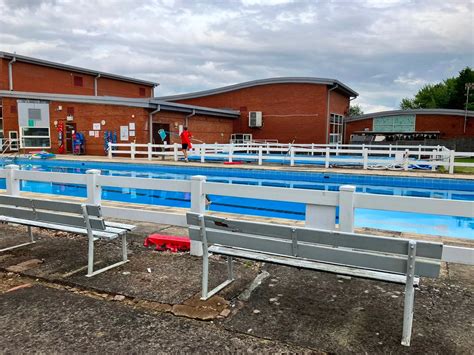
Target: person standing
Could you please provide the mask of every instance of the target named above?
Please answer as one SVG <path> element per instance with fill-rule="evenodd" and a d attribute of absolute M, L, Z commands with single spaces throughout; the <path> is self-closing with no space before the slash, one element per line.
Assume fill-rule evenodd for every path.
<path fill-rule="evenodd" d="M 188 162 L 188 150 L 192 148 L 191 140 L 192 136 L 191 132 L 189 132 L 187 127 L 183 127 L 183 131 L 180 135 L 182 144 L 182 151 L 184 155 L 185 159 L 185 162 Z"/>

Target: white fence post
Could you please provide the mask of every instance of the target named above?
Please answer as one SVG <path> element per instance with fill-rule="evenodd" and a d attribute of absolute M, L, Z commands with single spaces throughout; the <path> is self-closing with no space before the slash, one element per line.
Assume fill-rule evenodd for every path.
<path fill-rule="evenodd" d="M 368 169 L 368 150 L 367 148 L 363 148 L 363 169 L 366 170 Z"/>
<path fill-rule="evenodd" d="M 325 158 L 325 168 L 329 168 L 330 162 L 330 148 L 328 147 L 326 147 Z"/>
<path fill-rule="evenodd" d="M 258 165 L 262 165 L 263 152 L 263 148 L 264 147 L 260 146 L 258 148 Z"/>
<path fill-rule="evenodd" d="M 354 192 L 356 191 L 356 187 L 351 185 L 344 185 L 340 187 L 339 200 L 339 230 L 343 232 L 347 232 L 354 233 L 354 201 L 355 197 Z"/>
<path fill-rule="evenodd" d="M 147 144 L 148 160 L 152 160 L 152 144 L 150 143 Z"/>
<path fill-rule="evenodd" d="M 206 180 L 205 176 L 196 175 L 191 177 L 191 211 L 196 213 L 203 214 L 205 213 L 206 201 L 206 197 L 204 193 L 204 184 Z M 196 256 L 203 256 L 202 244 L 201 242 L 191 240 L 190 254 Z"/>
<path fill-rule="evenodd" d="M 393 156 L 392 155 L 392 144 L 390 144 L 389 147 L 389 157 Z"/>
<path fill-rule="evenodd" d="M 178 161 L 178 144 L 176 143 L 174 143 L 173 148 L 174 161 Z"/>
<path fill-rule="evenodd" d="M 200 148 L 200 159 L 201 163 L 204 163 L 205 161 L 206 148 L 206 144 L 204 143 L 203 143 Z"/>
<path fill-rule="evenodd" d="M 418 160 L 422 160 L 421 159 L 422 146 L 420 144 L 418 147 L 418 152 L 419 150 L 418 155 Z"/>
<path fill-rule="evenodd" d="M 295 153 L 294 148 L 292 145 L 290 148 L 290 166 L 294 166 L 295 164 Z"/>
<path fill-rule="evenodd" d="M 233 145 L 232 143 L 229 147 L 228 160 L 230 162 L 234 161 L 233 160 Z"/>
<path fill-rule="evenodd" d="M 131 149 L 130 155 L 131 153 L 131 159 L 135 159 L 136 147 L 135 143 L 133 141 L 130 145 L 130 151 Z"/>
<path fill-rule="evenodd" d="M 112 143 L 110 142 L 108 142 L 108 158 L 111 159 L 112 157 Z"/>
<path fill-rule="evenodd" d="M 100 205 L 101 203 L 101 197 L 102 187 L 98 183 L 98 177 L 101 173 L 101 171 L 96 169 L 91 169 L 86 171 L 87 191 L 87 204 Z"/>
<path fill-rule="evenodd" d="M 271 154 L 270 153 L 270 144 L 268 141 L 266 144 L 267 151 L 267 155 Z"/>
<path fill-rule="evenodd" d="M 455 153 L 455 151 L 454 150 L 450 150 L 449 157 L 449 174 L 453 174 L 454 172 Z"/>
<path fill-rule="evenodd" d="M 314 143 L 311 143 L 311 155 L 314 156 Z"/>
<path fill-rule="evenodd" d="M 19 196 L 20 194 L 20 182 L 21 181 L 16 178 L 16 172 L 19 171 L 19 166 L 14 164 L 9 165 L 5 166 L 6 172 L 6 189 L 7 195 L 15 196 Z"/>
<path fill-rule="evenodd" d="M 406 148 L 404 154 L 403 159 L 404 157 L 403 162 L 403 167 L 404 171 L 408 171 L 409 166 L 408 161 L 409 163 L 409 150 L 407 149 Z"/>

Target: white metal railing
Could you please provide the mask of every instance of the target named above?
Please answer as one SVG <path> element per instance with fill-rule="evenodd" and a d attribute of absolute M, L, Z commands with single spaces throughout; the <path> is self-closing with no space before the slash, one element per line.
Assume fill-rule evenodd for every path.
<path fill-rule="evenodd" d="M 2 157 L 8 152 L 14 151 L 18 151 L 19 149 L 19 139 L 7 138 L 2 138 L 1 140 L 0 157 Z"/>
<path fill-rule="evenodd" d="M 355 186 L 341 186 L 340 191 L 326 191 L 231 184 L 207 182 L 205 176 L 194 176 L 189 180 L 169 180 L 101 175 L 100 170 L 88 170 L 85 175 L 79 174 L 20 170 L 18 165 L 9 165 L 4 169 L 0 169 L 0 178 L 6 178 L 6 195 L 20 196 L 21 181 L 31 181 L 85 185 L 87 189 L 87 202 L 98 205 L 102 204 L 102 187 L 109 186 L 131 189 L 174 191 L 190 193 L 191 211 L 205 214 L 206 204 L 206 195 L 211 194 L 225 196 L 302 203 L 306 205 L 305 223 L 307 227 L 329 230 L 335 230 L 336 208 L 339 208 L 339 230 L 346 232 L 354 232 L 354 212 L 356 208 L 418 213 L 474 218 L 474 202 L 414 197 L 380 195 L 360 193 L 355 193 Z M 145 210 L 140 204 L 135 208 L 132 203 L 124 207 L 101 206 L 105 216 L 130 220 L 183 226 L 187 226 L 185 213 Z M 474 249 L 453 251 L 448 248 L 450 254 L 443 260 L 461 262 L 474 265 Z M 202 252 L 200 243 L 192 243 L 191 253 L 198 255 Z"/>
<path fill-rule="evenodd" d="M 198 158 L 201 163 L 211 160 L 216 160 L 232 162 L 239 161 L 255 162 L 259 165 L 270 162 L 288 164 L 292 166 L 299 164 L 324 164 L 325 168 L 344 165 L 360 166 L 364 169 L 382 169 L 386 168 L 400 170 L 405 170 L 422 165 L 429 168 L 433 171 L 442 166 L 448 170 L 450 174 L 454 173 L 454 167 L 474 167 L 474 163 L 466 162 L 456 162 L 456 158 L 469 157 L 474 157 L 474 152 L 467 153 L 454 151 L 441 146 L 358 145 L 350 144 L 345 145 L 335 144 L 328 145 L 267 143 L 248 142 L 239 144 L 195 144 L 188 155 Z M 177 162 L 182 154 L 180 145 L 175 143 L 168 145 L 125 143 L 109 143 L 108 155 L 110 159 L 115 156 L 126 156 L 132 159 L 147 157 L 149 161 L 156 157 L 171 157 Z"/>

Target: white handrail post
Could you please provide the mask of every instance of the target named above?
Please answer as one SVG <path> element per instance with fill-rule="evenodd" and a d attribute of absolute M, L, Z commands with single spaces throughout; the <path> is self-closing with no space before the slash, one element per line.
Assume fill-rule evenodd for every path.
<path fill-rule="evenodd" d="M 204 214 L 206 205 L 206 197 L 204 191 L 204 185 L 206 181 L 206 177 L 198 175 L 191 177 L 191 211 L 195 213 Z M 196 256 L 203 256 L 202 242 L 191 240 L 190 249 L 190 254 Z"/>
<path fill-rule="evenodd" d="M 290 149 L 290 166 L 294 166 L 295 164 L 295 151 L 293 146 L 291 146 Z"/>
<path fill-rule="evenodd" d="M 354 210 L 355 202 L 354 204 L 356 187 L 351 185 L 344 185 L 340 187 L 339 200 L 339 230 L 344 232 L 354 233 Z"/>
<path fill-rule="evenodd" d="M 111 159 L 112 157 L 112 143 L 110 142 L 108 142 L 108 158 Z"/>
<path fill-rule="evenodd" d="M 91 169 L 86 171 L 87 196 L 87 203 L 95 205 L 101 205 L 101 197 L 102 187 L 98 184 L 98 179 L 102 171 L 95 169 Z"/>
<path fill-rule="evenodd" d="M 148 160 L 152 160 L 152 145 L 151 143 L 147 143 L 147 150 L 148 156 Z"/>
<path fill-rule="evenodd" d="M 206 147 L 205 143 L 203 143 L 200 148 L 200 159 L 201 163 L 204 163 L 205 161 L 205 157 Z"/>
<path fill-rule="evenodd" d="M 450 150 L 449 157 L 449 174 L 453 174 L 454 172 L 455 155 L 455 151 L 454 150 Z"/>
<path fill-rule="evenodd" d="M 176 143 L 174 143 L 173 148 L 174 161 L 178 161 L 178 144 Z"/>
<path fill-rule="evenodd" d="M 368 150 L 367 148 L 363 148 L 363 169 L 366 170 L 368 169 Z"/>
<path fill-rule="evenodd" d="M 130 149 L 131 159 L 135 159 L 136 147 L 134 142 L 133 141 L 130 145 Z"/>
<path fill-rule="evenodd" d="M 325 153 L 325 168 L 329 168 L 330 164 L 330 149 L 331 148 L 327 147 L 324 149 L 326 150 Z"/>
<path fill-rule="evenodd" d="M 16 178 L 17 171 L 19 171 L 20 166 L 13 164 L 5 166 L 6 172 L 6 189 L 7 195 L 15 196 L 19 196 L 20 194 L 20 180 Z"/>
<path fill-rule="evenodd" d="M 263 148 L 264 147 L 260 146 L 258 148 L 258 165 L 262 165 Z"/>

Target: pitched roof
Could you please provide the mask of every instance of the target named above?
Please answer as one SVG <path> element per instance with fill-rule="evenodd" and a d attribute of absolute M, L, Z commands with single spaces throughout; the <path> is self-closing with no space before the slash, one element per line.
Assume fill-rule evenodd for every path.
<path fill-rule="evenodd" d="M 367 119 L 379 117 L 393 116 L 408 115 L 423 115 L 421 114 L 430 115 L 444 115 L 465 116 L 466 112 L 465 110 L 449 109 L 411 109 L 409 110 L 399 110 L 383 111 L 372 113 L 351 117 L 346 117 L 344 120 L 345 122 L 349 122 Z M 467 117 L 474 117 L 474 111 L 467 111 Z"/>
<path fill-rule="evenodd" d="M 326 85 L 328 85 L 336 87 L 347 94 L 352 97 L 357 97 L 358 93 L 339 81 L 334 79 L 307 77 L 279 77 L 275 78 L 271 78 L 255 80 L 236 84 L 213 89 L 207 90 L 184 94 L 156 97 L 159 99 L 169 101 L 188 99 L 218 94 L 237 90 L 251 87 L 271 84 L 300 83 Z"/>
<path fill-rule="evenodd" d="M 102 77 L 139 84 L 147 86 L 158 86 L 159 83 L 152 82 L 134 78 L 114 74 L 78 67 L 64 64 L 21 55 L 5 52 L 0 51 L 0 57 L 9 60 L 16 59 L 16 61 L 34 64 L 49 67 L 65 70 L 72 71 L 78 73 L 86 74 L 96 76 L 100 75 Z"/>

